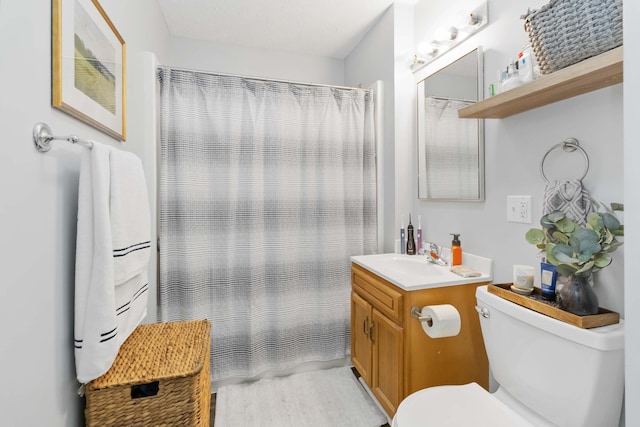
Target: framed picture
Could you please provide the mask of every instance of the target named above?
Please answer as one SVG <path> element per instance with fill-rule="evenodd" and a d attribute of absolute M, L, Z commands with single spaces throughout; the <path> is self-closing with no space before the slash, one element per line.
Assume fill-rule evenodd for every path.
<path fill-rule="evenodd" d="M 97 0 L 53 0 L 52 19 L 52 105 L 119 140 L 126 141 L 126 47 L 124 41 Z"/>

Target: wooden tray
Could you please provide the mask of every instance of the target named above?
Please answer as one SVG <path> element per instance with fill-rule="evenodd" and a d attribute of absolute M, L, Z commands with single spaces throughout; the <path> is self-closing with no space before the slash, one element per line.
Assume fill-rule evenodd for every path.
<path fill-rule="evenodd" d="M 616 312 L 601 308 L 599 308 L 598 314 L 593 315 L 579 316 L 558 308 L 557 303 L 543 300 L 541 297 L 541 290 L 538 288 L 534 288 L 534 292 L 530 295 L 521 295 L 514 292 L 510 289 L 511 283 L 505 284 L 492 284 L 488 286 L 488 291 L 503 298 L 522 306 L 556 319 L 584 329 L 592 328 L 619 323 L 620 315 Z"/>

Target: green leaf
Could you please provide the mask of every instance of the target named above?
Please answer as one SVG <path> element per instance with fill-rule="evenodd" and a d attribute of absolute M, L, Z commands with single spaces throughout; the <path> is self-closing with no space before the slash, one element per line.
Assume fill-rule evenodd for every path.
<path fill-rule="evenodd" d="M 598 256 L 594 259 L 594 263 L 595 267 L 599 268 L 603 268 L 607 266 L 612 263 L 612 258 L 609 256 L 604 254 Z"/>
<path fill-rule="evenodd" d="M 531 229 L 526 233 L 525 237 L 528 243 L 536 245 L 538 245 L 544 242 L 544 236 L 545 238 L 543 231 L 539 229 Z"/>
<path fill-rule="evenodd" d="M 558 242 L 565 244 L 568 244 L 569 242 L 569 237 L 565 234 L 559 231 L 554 231 L 552 234 L 553 239 Z"/>
<path fill-rule="evenodd" d="M 610 243 L 611 244 L 605 245 L 603 246 L 602 251 L 606 253 L 611 253 L 615 251 L 618 248 L 623 245 L 623 242 L 615 240 Z"/>
<path fill-rule="evenodd" d="M 545 217 L 550 221 L 556 223 L 566 217 L 565 213 L 561 211 L 555 211 L 551 213 L 550 213 L 543 217 L 544 219 Z"/>
<path fill-rule="evenodd" d="M 572 248 L 574 253 L 579 253 L 580 251 L 580 241 L 579 237 L 574 235 L 568 239 L 568 243 L 571 247 Z"/>
<path fill-rule="evenodd" d="M 553 254 L 553 249 L 554 249 L 556 245 L 552 243 L 548 243 L 550 244 L 547 244 L 545 249 L 547 262 L 556 266 L 561 263 L 557 260 Z"/>
<path fill-rule="evenodd" d="M 602 217 L 603 218 L 604 226 L 608 229 L 613 231 L 618 229 L 620 227 L 620 223 L 618 219 L 612 214 L 608 213 L 604 213 Z"/>
<path fill-rule="evenodd" d="M 555 259 L 556 259 L 561 263 L 576 263 L 579 261 L 574 256 L 573 250 L 570 246 L 562 244 L 558 244 L 552 249 L 552 253 Z"/>
<path fill-rule="evenodd" d="M 585 263 L 590 260 L 593 255 L 592 253 L 585 253 L 583 252 L 578 254 L 578 258 L 579 264 L 581 264 Z"/>
<path fill-rule="evenodd" d="M 610 205 L 612 210 L 615 211 L 624 211 L 624 204 L 620 203 L 611 203 Z"/>
<path fill-rule="evenodd" d="M 558 230 L 564 233 L 568 234 L 572 233 L 576 229 L 576 225 L 573 221 L 566 217 L 556 222 L 556 226 Z"/>
<path fill-rule="evenodd" d="M 590 212 L 587 216 L 587 228 L 591 229 L 598 233 L 599 233 L 603 226 L 604 225 L 601 217 L 599 213 L 595 212 Z"/>
<path fill-rule="evenodd" d="M 578 270 L 575 274 L 581 274 L 589 271 L 593 269 L 594 265 L 594 263 L 593 261 L 589 261 L 591 262 L 587 263 Z"/>
<path fill-rule="evenodd" d="M 612 231 L 612 234 L 614 234 L 614 236 L 624 236 L 624 225 L 620 225 L 620 227 L 616 230 Z"/>
<path fill-rule="evenodd" d="M 571 264 L 563 264 L 565 263 L 557 265 L 557 273 L 563 276 L 568 277 L 574 274 L 578 271 L 577 267 Z"/>
<path fill-rule="evenodd" d="M 581 228 L 576 231 L 574 236 L 580 240 L 579 249 L 580 247 L 580 253 L 585 254 L 589 254 L 589 258 L 593 254 L 598 252 L 602 249 L 599 243 L 599 235 L 595 231 L 588 229 Z"/>

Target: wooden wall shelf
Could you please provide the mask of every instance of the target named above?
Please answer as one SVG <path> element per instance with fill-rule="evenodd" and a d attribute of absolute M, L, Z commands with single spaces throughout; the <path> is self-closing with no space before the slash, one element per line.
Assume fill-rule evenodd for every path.
<path fill-rule="evenodd" d="M 503 93 L 458 110 L 459 118 L 503 118 L 556 102 L 623 82 L 623 46 L 616 48 L 563 69 L 541 77 L 531 82 Z"/>

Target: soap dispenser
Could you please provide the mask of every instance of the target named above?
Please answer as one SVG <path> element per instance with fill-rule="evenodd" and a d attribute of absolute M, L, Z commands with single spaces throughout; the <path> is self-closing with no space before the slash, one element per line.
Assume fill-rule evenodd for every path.
<path fill-rule="evenodd" d="M 452 233 L 453 238 L 452 242 L 451 251 L 451 266 L 462 265 L 462 251 L 461 244 L 459 238 L 460 234 Z"/>
<path fill-rule="evenodd" d="M 407 241 L 406 254 L 411 255 L 415 255 L 416 253 L 416 249 L 414 237 L 414 228 L 411 222 L 411 216 L 409 213 L 409 223 L 407 227 Z"/>

